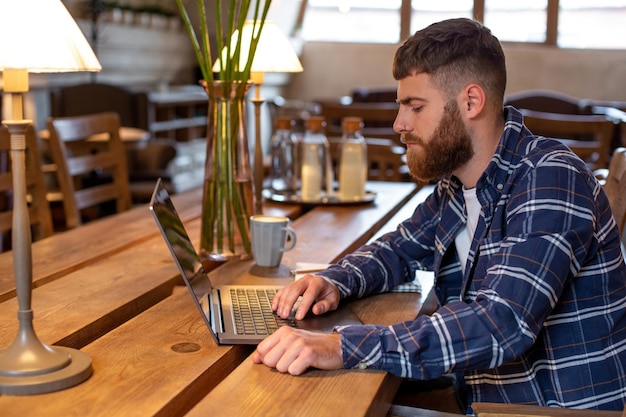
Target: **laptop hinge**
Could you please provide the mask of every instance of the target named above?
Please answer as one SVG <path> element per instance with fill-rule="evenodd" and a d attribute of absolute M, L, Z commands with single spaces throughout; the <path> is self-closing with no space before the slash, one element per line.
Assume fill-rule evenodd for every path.
<path fill-rule="evenodd" d="M 210 302 L 212 303 L 212 307 L 213 314 L 211 314 L 211 325 L 215 333 L 219 334 L 224 332 L 224 327 L 222 310 L 221 305 L 221 296 L 219 290 L 215 290 L 210 293 Z"/>

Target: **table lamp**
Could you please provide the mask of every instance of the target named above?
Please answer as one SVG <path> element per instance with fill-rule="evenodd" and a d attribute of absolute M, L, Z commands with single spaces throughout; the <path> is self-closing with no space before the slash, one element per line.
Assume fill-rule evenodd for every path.
<path fill-rule="evenodd" d="M 269 72 L 278 73 L 291 73 L 302 72 L 303 68 L 299 59 L 288 39 L 273 21 L 265 20 L 251 67 L 251 80 L 255 85 L 255 97 L 251 99 L 255 107 L 255 135 L 254 168 L 255 210 L 256 214 L 262 214 L 262 194 L 264 174 L 261 134 L 261 107 L 265 100 L 261 98 L 260 88 L 264 81 L 264 74 Z M 242 30 L 241 50 L 239 62 L 242 68 L 248 60 L 248 54 L 254 30 L 259 31 L 260 23 L 249 20 L 244 23 Z M 214 70 L 219 68 L 219 61 L 214 64 Z M 237 39 L 231 41 L 233 50 Z M 227 52 L 224 49 L 223 54 Z"/>
<path fill-rule="evenodd" d="M 23 94 L 29 90 L 29 72 L 42 73 L 84 71 L 99 71 L 101 67 L 84 35 L 60 0 L 21 0 L 0 2 L 0 69 L 2 76 L 7 119 L 1 122 L 10 130 L 13 191 L 12 248 L 18 308 L 18 333 L 12 344 L 0 354 L 0 395 L 31 395 L 61 390 L 81 383 L 92 374 L 91 358 L 81 351 L 71 348 L 45 345 L 37 336 L 32 325 L 33 313 L 31 309 L 32 272 L 31 235 L 27 203 L 25 169 L 25 143 L 26 129 L 32 122 L 23 118 Z"/>
<path fill-rule="evenodd" d="M 294 73 L 304 71 L 301 63 L 289 41 L 276 24 L 270 21 L 266 21 L 261 32 L 251 69 L 251 80 L 255 85 L 255 97 L 251 100 L 255 107 L 255 140 L 254 163 L 255 198 L 255 213 L 262 214 L 262 194 L 264 174 L 261 132 L 261 107 L 264 102 L 260 94 L 260 88 L 264 81 L 264 74 L 272 72 L 277 73 Z M 242 30 L 245 41 L 246 36 L 250 39 L 252 33 L 253 21 L 246 21 Z M 250 34 L 246 35 L 246 29 Z"/>

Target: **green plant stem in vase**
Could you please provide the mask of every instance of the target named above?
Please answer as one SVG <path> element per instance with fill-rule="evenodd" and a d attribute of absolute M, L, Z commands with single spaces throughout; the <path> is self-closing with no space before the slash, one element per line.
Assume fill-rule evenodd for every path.
<path fill-rule="evenodd" d="M 218 62 L 213 61 L 210 44 L 211 33 L 207 24 L 207 16 L 204 0 L 195 0 L 199 29 L 198 37 L 184 4 L 185 0 L 176 0 L 181 16 L 189 35 L 203 78 L 200 82 L 207 92 L 209 104 L 207 134 L 207 152 L 202 205 L 200 251 L 207 260 L 222 261 L 232 258 L 245 258 L 250 256 L 249 218 L 254 208 L 254 200 L 251 164 L 247 138 L 247 126 L 245 114 L 246 100 L 252 65 L 257 45 L 272 0 L 215 0 L 214 16 L 216 24 L 214 34 L 220 55 Z M 245 22 L 248 17 L 255 22 L 250 43 L 243 46 L 241 33 Z M 227 20 L 222 22 L 223 10 L 227 12 Z"/>
<path fill-rule="evenodd" d="M 246 257 L 250 255 L 250 244 L 248 219 L 252 213 L 253 205 L 252 173 L 248 145 L 245 108 L 246 94 L 251 84 L 243 82 L 213 81 L 211 89 L 206 82 L 201 82 L 209 97 L 210 105 L 209 123 L 207 138 L 207 152 L 203 196 L 203 208 L 200 243 L 201 250 L 207 259 L 221 261 L 234 257 Z"/>

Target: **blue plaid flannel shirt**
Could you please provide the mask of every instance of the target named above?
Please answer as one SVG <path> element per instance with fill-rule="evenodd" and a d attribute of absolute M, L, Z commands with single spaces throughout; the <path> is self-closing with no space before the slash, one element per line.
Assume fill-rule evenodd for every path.
<path fill-rule="evenodd" d="M 344 367 L 380 369 L 405 378 L 432 379 L 446 373 L 463 372 L 468 389 L 468 400 L 578 408 L 623 410 L 626 394 L 626 267 L 621 253 L 619 232 L 602 189 L 584 163 L 557 141 L 534 136 L 523 126 L 521 113 L 507 106 L 505 129 L 496 153 L 477 184 L 477 193 L 482 209 L 465 270 L 460 267 L 453 239 L 466 222 L 461 183 L 454 177 L 441 180 L 432 195 L 397 229 L 344 258 L 321 274 L 338 284 L 342 298 L 359 297 L 386 291 L 413 278 L 416 269 L 435 270 L 434 290 L 442 306 L 435 314 L 391 326 L 367 325 L 340 328 Z"/>

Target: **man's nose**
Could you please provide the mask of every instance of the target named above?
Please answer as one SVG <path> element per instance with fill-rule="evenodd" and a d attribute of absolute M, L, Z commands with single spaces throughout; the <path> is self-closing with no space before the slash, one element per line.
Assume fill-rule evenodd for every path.
<path fill-rule="evenodd" d="M 403 113 L 402 110 L 399 110 L 393 124 L 393 129 L 396 133 L 401 134 L 405 133 L 409 131 L 409 128 L 406 122 L 406 120 L 402 113 Z"/>

